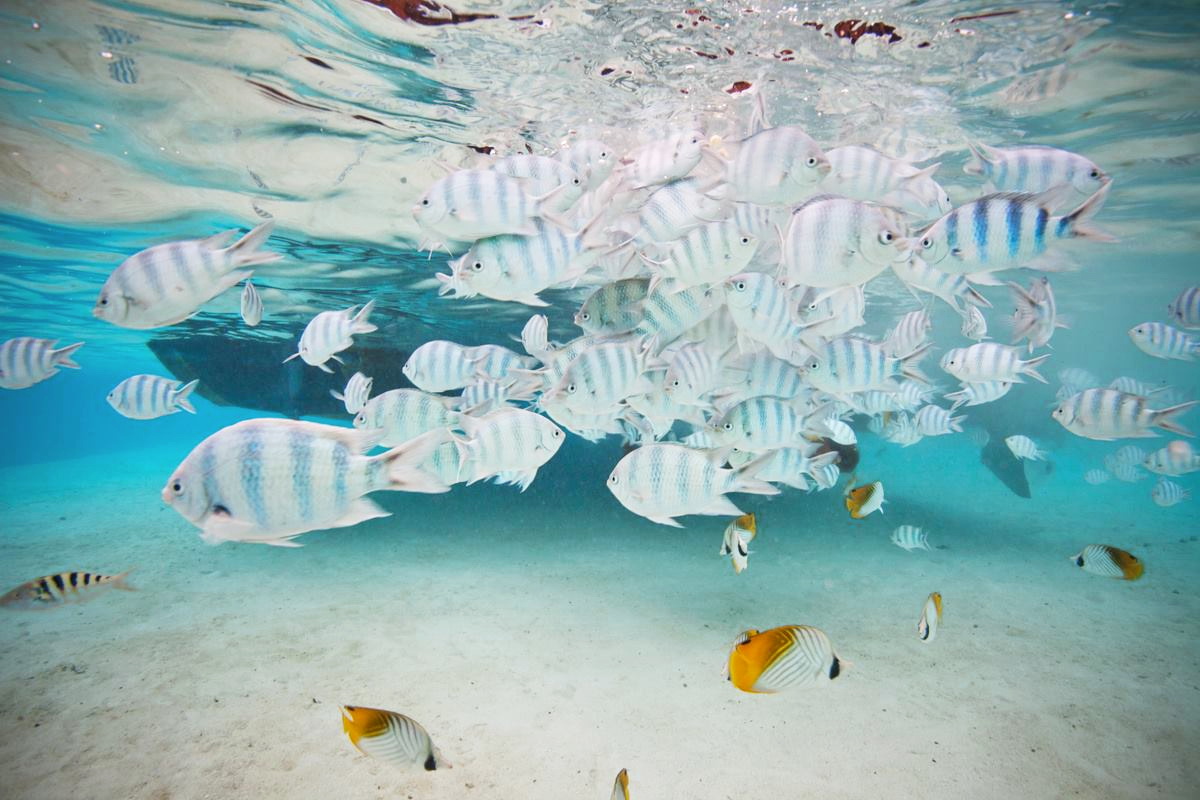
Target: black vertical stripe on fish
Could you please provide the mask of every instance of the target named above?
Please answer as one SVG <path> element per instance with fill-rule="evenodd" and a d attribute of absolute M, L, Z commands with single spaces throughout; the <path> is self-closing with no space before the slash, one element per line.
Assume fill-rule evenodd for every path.
<path fill-rule="evenodd" d="M 62 574 L 54 574 L 51 579 L 60 592 L 65 591 L 65 583 Z"/>
<path fill-rule="evenodd" d="M 77 588 L 78 586 L 79 572 L 71 572 L 69 575 L 69 583 L 72 588 Z"/>
<path fill-rule="evenodd" d="M 988 259 L 987 247 L 988 237 L 988 213 L 990 203 L 981 201 L 974 204 L 973 213 L 973 226 L 978 260 L 982 263 L 986 263 Z"/>

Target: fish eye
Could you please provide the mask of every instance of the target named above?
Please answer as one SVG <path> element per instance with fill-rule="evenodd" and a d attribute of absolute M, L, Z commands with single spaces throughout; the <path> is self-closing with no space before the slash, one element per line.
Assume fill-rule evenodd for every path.
<path fill-rule="evenodd" d="M 816 166 L 818 162 L 816 157 L 811 156 L 807 158 L 806 163 L 810 168 Z"/>
<path fill-rule="evenodd" d="M 924 237 L 921 241 L 921 247 L 925 249 L 933 248 L 933 240 L 929 237 Z"/>
<path fill-rule="evenodd" d="M 672 382 L 672 387 L 676 387 L 680 386 L 680 381 L 677 379 Z"/>
<path fill-rule="evenodd" d="M 183 484 L 177 480 L 172 483 L 172 491 L 176 494 L 181 494 L 183 491 Z"/>
<path fill-rule="evenodd" d="M 562 431 L 556 428 L 557 429 L 554 429 L 552 433 L 552 437 L 557 439 L 558 438 L 562 436 Z"/>
<path fill-rule="evenodd" d="M 751 242 L 750 241 L 749 237 L 743 236 L 740 241 L 742 245 L 747 245 Z"/>
<path fill-rule="evenodd" d="M 725 422 L 722 427 L 725 431 L 729 432 L 733 430 L 733 426 L 731 422 Z"/>
<path fill-rule="evenodd" d="M 610 483 L 615 485 L 618 481 L 617 475 L 613 474 L 615 475 L 610 475 L 609 482 Z"/>
<path fill-rule="evenodd" d="M 819 362 L 811 361 L 808 365 L 808 369 L 813 370 L 817 370 L 819 367 Z"/>
<path fill-rule="evenodd" d="M 1089 173 L 1089 177 L 1093 179 L 1100 179 L 1100 172 L 1097 168 L 1093 168 Z"/>
<path fill-rule="evenodd" d="M 745 281 L 739 281 L 735 283 L 735 289 L 738 291 L 744 291 L 746 287 Z"/>
<path fill-rule="evenodd" d="M 581 184 L 581 180 L 577 177 L 576 177 L 572 179 L 572 185 L 576 186 L 580 186 Z"/>
<path fill-rule="evenodd" d="M 428 207 L 430 204 L 430 202 L 428 198 L 426 198 L 422 200 L 422 206 Z"/>
<path fill-rule="evenodd" d="M 482 271 L 483 267 L 482 262 L 477 261 L 472 264 L 473 271 L 478 272 Z"/>
<path fill-rule="evenodd" d="M 894 239 L 894 235 L 889 231 L 884 231 L 880 232 L 879 238 L 880 242 L 884 244 L 890 244 Z"/>
<path fill-rule="evenodd" d="M 566 387 L 566 391 L 570 394 L 574 394 L 577 389 L 576 384 L 572 383 Z"/>
<path fill-rule="evenodd" d="M 582 312 L 580 316 L 581 316 L 581 320 L 586 322 L 590 320 L 591 316 L 589 312 Z"/>

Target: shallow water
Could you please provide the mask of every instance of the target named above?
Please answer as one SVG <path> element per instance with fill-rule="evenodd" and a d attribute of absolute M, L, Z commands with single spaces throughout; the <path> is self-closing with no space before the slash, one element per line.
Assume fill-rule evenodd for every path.
<path fill-rule="evenodd" d="M 1051 419 L 1059 369 L 1081 367 L 1107 382 L 1128 375 L 1188 400 L 1200 389 L 1195 362 L 1155 360 L 1130 343 L 1128 328 L 1164 316 L 1179 290 L 1198 283 L 1200 24 L 1190 3 L 956 3 L 699 5 L 481 3 L 451 10 L 396 2 L 169 2 L 7 3 L 0 12 L 0 237 L 0 342 L 18 335 L 81 341 L 80 369 L 0 397 L 0 591 L 60 570 L 134 571 L 135 593 L 109 592 L 86 604 L 0 614 L 0 760 L 4 797 L 231 798 L 235 797 L 604 798 L 625 767 L 632 797 L 1195 797 L 1200 781 L 1199 527 L 1193 498 L 1166 509 L 1150 501 L 1154 476 L 1090 486 L 1082 476 L 1129 442 L 1153 451 L 1177 436 L 1098 443 L 1072 435 Z M 677 531 L 627 512 L 603 486 L 622 453 L 620 436 L 592 444 L 573 434 L 526 491 L 480 483 L 441 495 L 374 493 L 391 517 L 300 537 L 301 550 L 232 543 L 211 546 L 158 496 L 174 467 L 205 437 L 239 420 L 278 414 L 348 425 L 326 394 L 362 364 L 375 368 L 375 394 L 404 384 L 398 366 L 428 339 L 512 346 L 530 313 L 547 313 L 552 341 L 577 337 L 571 316 L 602 277 L 543 292 L 550 307 L 438 297 L 434 273 L 447 271 L 447 253 L 423 251 L 410 208 L 447 166 L 484 164 L 480 150 L 545 153 L 585 135 L 627 148 L 695 120 L 727 141 L 740 137 L 760 91 L 773 124 L 800 124 L 824 147 L 863 142 L 931 164 L 956 205 L 980 195 L 980 180 L 963 173 L 968 143 L 1053 145 L 1087 155 L 1113 176 L 1113 189 L 1095 224 L 1120 240 L 1071 250 L 1079 269 L 1050 275 L 1067 328 L 1055 333 L 1043 384 L 1027 382 L 996 403 L 965 409 L 967 432 L 901 447 L 872 433 L 858 416 L 859 481 L 883 480 L 888 500 L 881 515 L 851 521 L 839 490 L 733 498 L 760 520 L 747 571 L 737 576 L 717 553 L 726 518 L 687 516 Z M 184 323 L 148 332 L 117 328 L 90 315 L 100 285 L 122 259 L 152 244 L 250 227 L 268 217 L 277 222 L 267 248 L 285 257 L 255 271 L 267 316 L 254 330 L 241 323 L 237 288 L 225 292 Z M 828 632 L 846 670 L 824 688 L 755 696 L 734 690 L 721 673 L 739 630 L 810 624 Z M 339 728 L 339 702 L 396 709 L 426 726 L 452 769 L 409 772 L 357 753 Z M 297 361 L 279 367 L 313 314 L 376 299 L 378 332 L 361 336 L 332 376 Z M 104 397 L 123 378 L 142 372 L 202 379 L 192 414 L 142 421 L 117 416 Z M 1024 466 L 1032 498 L 1017 498 L 982 462 L 974 431 L 1032 436 L 1050 457 Z M 1126 548 L 1147 565 L 1141 581 L 1114 581 L 1079 571 L 1067 558 L 1092 542 Z M 889 273 L 868 284 L 865 333 L 878 337 L 919 302 Z M 935 365 L 944 349 L 966 345 L 955 313 L 931 300 L 935 355 L 923 365 L 946 392 L 955 386 Z M 914 632 L 924 597 L 936 589 L 946 600 L 938 639 L 923 645 Z M 983 285 L 992 337 L 1007 342 L 1008 289 Z M 897 524 L 923 526 L 933 550 L 906 553 L 887 540 Z M 886 23 L 896 34 L 855 33 L 849 19 Z M 1026 283 L 1039 272 L 1010 271 L 1000 277 Z M 1195 473 L 1171 480 L 1200 493 Z"/>

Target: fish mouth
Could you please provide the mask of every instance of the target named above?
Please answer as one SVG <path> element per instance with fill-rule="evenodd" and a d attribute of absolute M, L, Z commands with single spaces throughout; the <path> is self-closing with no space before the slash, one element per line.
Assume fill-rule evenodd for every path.
<path fill-rule="evenodd" d="M 160 496 L 165 505 L 172 505 L 173 499 L 173 495 L 171 491 L 170 485 L 169 483 L 163 487 Z"/>

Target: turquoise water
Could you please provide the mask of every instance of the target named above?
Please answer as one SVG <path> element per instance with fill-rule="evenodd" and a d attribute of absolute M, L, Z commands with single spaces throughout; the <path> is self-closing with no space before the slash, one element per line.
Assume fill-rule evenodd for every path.
<path fill-rule="evenodd" d="M 1196 797 L 1200 719 L 1200 545 L 1194 496 L 1165 509 L 1150 499 L 1157 475 L 1091 485 L 1082 477 L 1127 443 L 1153 451 L 1180 436 L 1101 442 L 1070 434 L 1051 418 L 1062 369 L 1085 368 L 1102 385 L 1129 375 L 1176 403 L 1198 398 L 1197 362 L 1151 358 L 1126 333 L 1141 321 L 1162 320 L 1179 291 L 1198 284 L 1200 22 L 1191 3 L 1059 3 L 703 4 L 690 10 L 647 4 L 417 4 L 351 1 L 170 3 L 7 3 L 0 12 L 0 239 L 0 341 L 22 336 L 85 342 L 72 369 L 25 389 L 0 391 L 0 592 L 58 571 L 132 572 L 136 589 L 37 612 L 0 608 L 0 762 L 4 797 L 604 798 L 627 767 L 631 797 Z M 683 531 L 656 525 L 621 506 L 604 483 L 628 449 L 616 434 L 592 443 L 572 431 L 526 492 L 485 482 L 434 495 L 379 491 L 371 497 L 393 516 L 300 536 L 301 549 L 200 541 L 198 530 L 159 498 L 175 467 L 206 437 L 244 419 L 277 416 L 348 427 L 350 418 L 330 396 L 357 368 L 375 376 L 373 394 L 410 384 L 399 370 L 414 348 L 432 339 L 520 348 L 520 330 L 532 313 L 547 314 L 551 342 L 576 339 L 575 311 L 606 278 L 599 269 L 541 293 L 548 306 L 438 296 L 435 274 L 449 272 L 447 252 L 424 252 L 411 207 L 446 170 L 487 164 L 483 151 L 549 154 L 584 136 L 625 151 L 694 121 L 727 143 L 743 136 L 760 92 L 772 123 L 801 125 L 823 148 L 862 143 L 930 164 L 956 206 L 980 196 L 982 180 L 963 172 L 968 144 L 1058 146 L 1089 157 L 1112 176 L 1112 191 L 1094 223 L 1120 241 L 1069 247 L 1075 270 L 1049 273 L 1066 328 L 1054 332 L 1043 383 L 1021 383 L 999 402 L 963 409 L 966 431 L 900 447 L 852 417 L 861 462 L 830 491 L 731 496 L 759 519 L 747 572 L 736 574 L 717 553 L 727 517 L 683 516 Z M 119 328 L 91 316 L 101 285 L 123 259 L 151 245 L 250 227 L 274 219 L 268 250 L 284 256 L 254 273 L 267 312 L 260 327 L 245 326 L 234 287 L 179 324 L 148 331 Z M 737 632 L 792 624 L 820 627 L 848 666 L 830 685 L 760 696 L 737 691 L 721 675 Z M 453 768 L 426 773 L 360 755 L 340 729 L 337 703 L 394 709 L 421 722 Z M 287 357 L 313 315 L 373 300 L 378 331 L 358 336 L 332 375 Z M 199 381 L 195 411 L 142 421 L 118 416 L 104 398 L 120 381 L 139 372 Z M 864 334 L 879 338 L 919 302 L 890 271 L 867 283 Z M 983 438 L 1032 437 L 1049 459 L 998 467 L 1023 470 L 1031 497 L 1018 497 L 983 460 Z M 1128 583 L 1082 572 L 1067 559 L 1089 543 L 1123 547 L 1144 561 L 1146 576 Z M 934 353 L 922 365 L 943 394 L 958 385 L 936 365 L 945 349 L 970 345 L 951 307 L 926 295 Z M 841 490 L 877 479 L 887 488 L 883 513 L 851 521 Z M 981 284 L 991 341 L 1008 343 L 1009 289 Z M 924 597 L 937 590 L 947 610 L 935 643 L 914 636 Z M 897 524 L 925 528 L 932 550 L 906 553 L 888 541 Z M 897 34 L 836 34 L 849 19 L 886 23 Z M 1042 272 L 1013 269 L 998 276 L 1026 285 Z M 1170 479 L 1198 494 L 1196 473 Z M 1200 410 L 1180 419 L 1196 431 Z"/>

